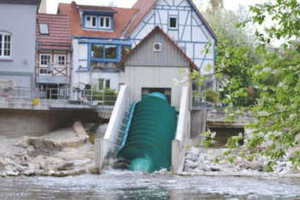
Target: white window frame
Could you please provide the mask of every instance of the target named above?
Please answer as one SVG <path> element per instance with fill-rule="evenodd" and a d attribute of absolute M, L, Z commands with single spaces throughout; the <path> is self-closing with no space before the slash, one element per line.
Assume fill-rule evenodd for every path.
<path fill-rule="evenodd" d="M 111 89 L 111 80 L 106 78 L 99 78 L 98 81 L 98 90 L 101 90 Z M 103 88 L 101 89 L 100 87 L 100 83 L 101 79 L 103 82 Z M 107 87 L 107 81 L 109 81 L 109 87 Z"/>
<path fill-rule="evenodd" d="M 170 15 L 168 18 L 168 29 L 173 30 L 178 30 L 179 26 L 179 20 L 177 19 L 179 19 L 177 15 Z M 171 27 L 171 19 L 174 18 L 176 19 L 176 27 Z"/>
<path fill-rule="evenodd" d="M 84 22 L 85 20 L 84 24 L 86 28 L 97 28 L 97 24 L 100 23 L 97 21 L 99 21 L 97 16 L 93 15 L 85 15 L 85 17 Z M 94 19 L 96 20 L 95 25 L 94 27 L 93 24 L 93 19 Z M 87 20 L 88 16 L 90 19 L 90 21 Z"/>
<path fill-rule="evenodd" d="M 58 54 L 56 54 L 54 58 L 55 58 L 55 65 L 60 66 L 58 67 L 62 67 L 66 66 L 67 62 L 66 59 L 66 55 Z M 59 58 L 62 57 L 64 58 L 64 64 L 60 64 L 59 62 Z"/>
<path fill-rule="evenodd" d="M 99 16 L 99 20 L 98 21 L 100 30 L 101 29 L 112 29 L 112 17 L 108 16 Z M 101 26 L 101 21 L 103 18 L 103 26 Z M 107 19 L 109 23 L 109 25 L 107 25 Z"/>
<path fill-rule="evenodd" d="M 48 24 L 42 23 L 40 24 L 39 25 L 39 30 L 41 35 L 49 35 L 49 28 Z"/>
<path fill-rule="evenodd" d="M 41 53 L 40 56 L 39 64 L 41 68 L 48 68 L 49 66 L 50 64 L 51 66 L 52 56 L 53 55 L 45 53 Z M 49 63 L 47 65 L 43 64 L 42 63 L 42 56 L 49 56 L 50 60 L 49 58 Z"/>
<path fill-rule="evenodd" d="M 12 34 L 7 32 L 0 32 L 0 34 L 2 37 L 1 42 L 0 55 L 0 59 L 11 59 L 12 57 Z M 10 54 L 8 55 L 4 55 L 5 51 L 5 36 L 9 36 L 10 37 L 9 46 L 9 50 Z"/>

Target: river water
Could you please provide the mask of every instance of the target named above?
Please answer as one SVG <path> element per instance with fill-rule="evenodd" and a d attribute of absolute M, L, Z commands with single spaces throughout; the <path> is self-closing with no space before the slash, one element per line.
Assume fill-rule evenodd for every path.
<path fill-rule="evenodd" d="M 161 174 L 146 175 L 141 173 L 125 172 L 111 170 L 101 175 L 84 175 L 80 176 L 59 178 L 51 177 L 26 177 L 0 178 L 0 200 L 33 200 L 37 199 L 46 200 L 133 200 L 254 200 L 258 199 L 267 200 L 275 200 L 280 199 L 293 200 L 300 199 L 300 179 L 268 179 L 246 178 L 224 177 L 206 177 L 200 176 L 188 177 L 184 177 Z"/>

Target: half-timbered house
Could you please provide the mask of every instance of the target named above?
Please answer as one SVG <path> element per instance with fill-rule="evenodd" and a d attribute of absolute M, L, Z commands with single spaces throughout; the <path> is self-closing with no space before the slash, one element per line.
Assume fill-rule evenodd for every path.
<path fill-rule="evenodd" d="M 73 60 L 72 83 L 73 87 L 85 88 L 88 85 L 97 89 L 105 89 L 107 88 L 118 89 L 120 84 L 120 71 L 118 64 L 124 56 L 150 33 L 157 26 L 161 28 L 182 50 L 193 62 L 202 74 L 208 75 L 212 75 L 214 71 L 216 37 L 209 25 L 196 7 L 192 0 L 138 0 L 132 8 L 101 7 L 97 6 L 89 6 L 77 5 L 74 1 L 70 4 L 60 4 L 58 10 L 58 14 L 68 15 L 71 20 L 71 29 L 73 37 Z"/>
<path fill-rule="evenodd" d="M 71 79 L 72 47 L 72 37 L 70 29 L 70 21 L 68 16 L 61 15 L 43 14 L 39 14 L 37 18 L 37 43 L 36 66 L 36 83 L 42 93 L 44 91 L 49 91 L 53 90 L 56 94 L 60 88 L 69 88 Z"/>

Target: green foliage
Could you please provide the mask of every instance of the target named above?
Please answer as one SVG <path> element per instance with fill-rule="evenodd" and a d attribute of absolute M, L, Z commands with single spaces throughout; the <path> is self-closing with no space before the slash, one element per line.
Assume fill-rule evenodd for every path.
<path fill-rule="evenodd" d="M 211 147 L 215 144 L 215 140 L 216 134 L 215 132 L 212 132 L 209 130 L 203 133 L 203 135 L 204 138 L 203 139 L 201 142 L 202 145 L 207 148 L 210 147 Z"/>
<path fill-rule="evenodd" d="M 291 161 L 294 166 L 300 166 L 300 152 L 298 152 L 300 151 L 296 152 L 291 156 L 289 160 Z"/>
<path fill-rule="evenodd" d="M 273 161 L 268 162 L 265 166 L 264 165 L 263 171 L 268 172 L 273 172 L 274 171 L 273 166 L 274 168 L 275 162 Z"/>
<path fill-rule="evenodd" d="M 300 8 L 299 10 L 300 5 L 299 1 L 295 0 L 277 0 L 275 1 L 271 1 L 267 3 L 250 7 L 250 9 L 253 15 L 251 22 L 262 26 L 264 29 L 263 31 L 259 30 L 255 32 L 257 36 L 263 43 L 263 44 L 267 44 L 274 40 L 281 39 L 293 40 L 300 36 L 300 22 L 299 18 L 300 14 Z"/>
<path fill-rule="evenodd" d="M 216 33 L 218 40 L 217 51 L 218 53 L 216 65 L 216 75 L 219 80 L 220 93 L 220 97 L 223 102 L 228 105 L 239 106 L 246 106 L 254 104 L 257 96 L 257 92 L 254 88 L 251 78 L 251 70 L 252 66 L 258 63 L 260 57 L 255 54 L 255 44 L 253 44 L 252 35 L 248 33 L 247 29 L 239 29 L 236 27 L 245 20 L 244 17 L 238 16 L 232 12 L 221 9 L 216 12 L 207 11 L 206 17 Z"/>
<path fill-rule="evenodd" d="M 299 80 L 300 76 L 300 68 L 299 45 L 295 40 L 299 39 L 300 33 L 300 23 L 299 19 L 300 15 L 300 3 L 296 0 L 278 0 L 251 7 L 251 11 L 253 15 L 249 22 L 254 24 L 263 25 L 265 31 L 257 30 L 256 34 L 262 45 L 257 49 L 256 53 L 261 55 L 263 61 L 250 67 L 250 79 L 255 90 L 260 91 L 256 102 L 250 109 L 256 118 L 256 122 L 250 125 L 253 131 L 253 135 L 246 141 L 246 146 L 253 155 L 263 155 L 269 158 L 270 161 L 265 168 L 266 171 L 272 171 L 274 164 L 277 160 L 281 159 L 288 155 L 287 152 L 297 144 L 295 138 L 300 130 L 300 84 Z M 281 39 L 285 42 L 280 48 L 276 49 L 268 48 L 270 42 Z M 298 152 L 289 157 L 290 161 L 296 166 L 300 165 Z M 234 98 L 244 97 L 243 92 Z"/>
<path fill-rule="evenodd" d="M 220 99 L 227 105 L 226 110 L 250 111 L 255 116 L 256 121 L 248 126 L 253 131 L 252 134 L 245 142 L 243 153 L 249 160 L 254 160 L 257 155 L 265 156 L 269 159 L 269 163 L 265 167 L 264 171 L 272 171 L 273 167 L 277 160 L 282 159 L 288 156 L 290 161 L 296 166 L 300 166 L 300 152 L 292 154 L 288 153 L 291 149 L 297 145 L 296 139 L 296 135 L 300 133 L 300 47 L 299 39 L 300 35 L 300 2 L 296 0 L 276 0 L 250 7 L 251 18 L 246 18 L 222 9 L 207 12 L 206 17 L 216 33 L 218 38 L 216 72 L 216 76 L 220 81 Z M 228 147 L 232 148 L 237 147 L 240 139 L 239 137 L 233 137 L 227 142 Z M 250 34 L 247 28 L 249 24 L 261 25 L 255 32 L 256 39 Z M 270 42 L 281 39 L 284 43 L 281 47 L 275 49 L 270 47 Z M 234 162 L 234 157 L 230 152 L 226 155 L 230 162 Z M 194 78 L 199 78 L 198 83 L 204 82 L 205 78 L 194 76 Z"/>
<path fill-rule="evenodd" d="M 206 100 L 209 102 L 214 103 L 218 103 L 220 102 L 219 93 L 213 90 L 209 89 L 205 91 Z"/>
<path fill-rule="evenodd" d="M 243 135 L 241 134 L 237 135 L 239 136 L 234 136 L 230 137 L 227 141 L 226 147 L 231 148 L 238 148 L 243 140 Z"/>
<path fill-rule="evenodd" d="M 92 99 L 95 101 L 98 101 L 105 105 L 114 105 L 117 98 L 117 94 L 115 90 L 109 89 L 101 90 L 103 91 L 93 89 L 91 92 Z"/>

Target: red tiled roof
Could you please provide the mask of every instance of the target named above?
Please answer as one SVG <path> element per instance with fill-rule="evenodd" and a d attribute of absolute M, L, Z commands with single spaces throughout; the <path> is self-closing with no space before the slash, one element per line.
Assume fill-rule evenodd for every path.
<path fill-rule="evenodd" d="M 104 38 L 120 38 L 122 35 L 127 26 L 131 21 L 131 20 L 136 13 L 138 11 L 135 9 L 110 7 L 96 6 L 88 6 L 78 5 L 74 2 L 70 3 L 72 4 L 59 4 L 58 13 L 70 16 L 71 20 L 71 29 L 72 35 L 77 36 L 99 37 Z M 81 25 L 80 10 L 95 10 L 112 11 L 115 13 L 114 16 L 114 31 L 112 32 L 106 31 L 102 31 L 84 30 Z"/>
<path fill-rule="evenodd" d="M 71 48 L 72 37 L 70 27 L 70 20 L 68 16 L 61 15 L 43 14 L 38 14 L 37 19 L 37 30 L 36 28 L 37 40 L 38 48 L 41 49 L 49 49 L 66 50 L 70 50 Z M 48 26 L 48 30 L 49 34 L 40 34 L 40 29 L 39 24 L 47 24 Z"/>
<path fill-rule="evenodd" d="M 169 36 L 169 35 L 164 32 L 160 27 L 156 26 L 144 39 L 140 41 L 140 43 L 133 48 L 128 54 L 124 56 L 119 65 L 122 66 L 124 66 L 125 63 L 131 55 L 135 53 L 143 44 L 145 41 L 152 37 L 152 35 L 156 34 L 157 33 L 161 33 L 172 46 L 177 49 L 180 54 L 187 60 L 190 65 L 191 69 L 197 70 L 198 72 L 198 69 L 194 62 L 189 58 L 183 50 L 179 47 L 178 46 Z"/>

